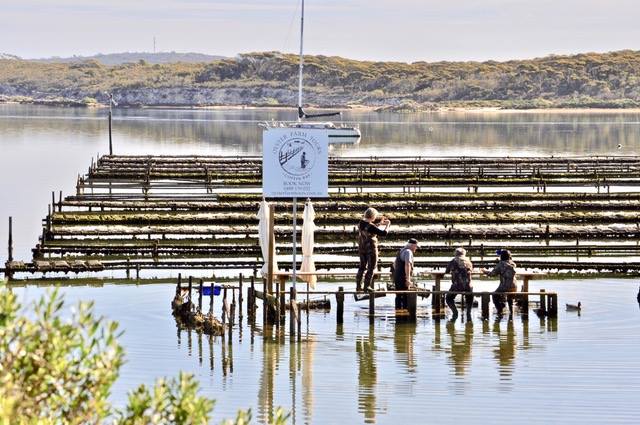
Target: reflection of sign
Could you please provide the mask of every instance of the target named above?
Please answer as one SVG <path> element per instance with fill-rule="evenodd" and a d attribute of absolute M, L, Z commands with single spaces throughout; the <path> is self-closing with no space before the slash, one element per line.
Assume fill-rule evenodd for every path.
<path fill-rule="evenodd" d="M 269 128 L 264 130 L 263 137 L 263 194 L 267 197 L 328 197 L 328 133 L 322 129 L 288 128 Z"/>

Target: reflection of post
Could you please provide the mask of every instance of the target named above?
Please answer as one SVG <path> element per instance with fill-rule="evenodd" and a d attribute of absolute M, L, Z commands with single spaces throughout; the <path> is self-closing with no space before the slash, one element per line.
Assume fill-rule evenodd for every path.
<path fill-rule="evenodd" d="M 512 363 L 515 358 L 516 348 L 516 341 L 513 320 L 507 320 L 507 328 L 506 335 L 503 335 L 500 328 L 500 319 L 496 319 L 493 326 L 493 331 L 497 336 L 498 346 L 494 353 L 500 367 L 499 373 L 502 379 L 510 380 L 513 370 Z"/>
<path fill-rule="evenodd" d="M 274 375 L 277 368 L 280 346 L 269 339 L 263 339 L 263 364 L 261 370 L 260 385 L 258 393 L 258 423 L 270 423 L 273 417 L 274 409 Z"/>
<path fill-rule="evenodd" d="M 394 344 L 395 352 L 398 356 L 398 360 L 406 364 L 407 370 L 410 373 L 414 373 L 416 369 L 416 364 L 414 352 L 414 339 L 416 331 L 416 323 L 396 323 L 394 330 Z"/>
<path fill-rule="evenodd" d="M 302 380 L 303 402 L 304 423 L 310 423 L 312 422 L 314 402 L 313 395 L 313 368 L 314 360 L 315 342 L 312 337 L 308 337 L 305 348 L 302 352 Z"/>
<path fill-rule="evenodd" d="M 359 412 L 364 413 L 365 423 L 375 423 L 377 406 L 376 401 L 377 368 L 376 366 L 374 336 L 374 327 L 370 325 L 368 338 L 358 337 L 356 344 L 356 350 L 358 358 L 358 375 L 359 387 L 358 402 Z"/>

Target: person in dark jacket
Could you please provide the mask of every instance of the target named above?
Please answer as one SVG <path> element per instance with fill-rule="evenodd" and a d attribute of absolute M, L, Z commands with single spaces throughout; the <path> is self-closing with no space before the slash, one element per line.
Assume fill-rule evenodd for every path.
<path fill-rule="evenodd" d="M 473 265 L 470 260 L 466 257 L 466 250 L 460 247 L 455 250 L 454 258 L 448 264 L 445 273 L 451 273 L 451 278 L 452 284 L 449 291 L 462 292 L 472 292 L 471 273 L 473 269 Z M 455 303 L 456 294 L 447 294 L 445 298 L 447 304 L 452 311 L 453 315 L 453 320 L 457 319 L 458 313 Z M 473 295 L 465 295 L 467 321 L 471 319 L 471 310 L 473 302 Z"/>
<path fill-rule="evenodd" d="M 378 236 L 387 236 L 390 224 L 390 220 L 380 215 L 375 208 L 368 208 L 365 212 L 362 220 L 360 220 L 358 227 L 358 250 L 360 262 L 356 277 L 357 291 L 366 291 L 373 287 L 373 279 L 378 260 Z M 364 289 L 362 286 L 363 275 L 364 277 Z M 382 229 L 378 226 L 384 226 Z"/>
<path fill-rule="evenodd" d="M 508 293 L 512 292 L 516 292 L 516 265 L 512 260 L 510 251 L 503 249 L 500 253 L 500 261 L 491 271 L 487 270 L 483 270 L 484 273 L 489 276 L 494 276 L 498 275 L 500 278 L 500 284 L 494 292 Z M 492 297 L 494 304 L 499 314 L 502 314 L 505 304 L 505 297 L 507 299 L 510 314 L 513 314 L 513 297 L 500 294 L 494 294 Z"/>
<path fill-rule="evenodd" d="M 405 290 L 414 289 L 415 287 L 412 281 L 414 257 L 414 255 L 418 247 L 418 243 L 416 239 L 410 238 L 403 249 L 399 251 L 394 262 L 393 273 L 394 286 L 396 290 Z M 396 294 L 396 301 L 395 303 L 396 309 L 404 309 L 408 308 L 408 296 L 405 294 Z"/>

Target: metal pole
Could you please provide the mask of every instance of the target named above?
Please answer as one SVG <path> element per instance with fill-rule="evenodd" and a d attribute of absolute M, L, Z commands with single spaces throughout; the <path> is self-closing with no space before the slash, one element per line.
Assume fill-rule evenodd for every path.
<path fill-rule="evenodd" d="M 299 70 L 299 76 L 298 99 L 298 107 L 301 108 L 302 106 L 302 92 L 303 70 L 303 43 L 304 21 L 304 0 L 301 0 L 301 14 L 300 37 L 300 47 Z M 302 121 L 302 117 L 298 113 L 298 122 Z"/>
<path fill-rule="evenodd" d="M 292 274 L 293 286 L 296 290 L 296 269 L 297 257 L 296 259 L 297 249 L 297 198 L 293 197 L 293 251 L 292 270 Z"/>
<path fill-rule="evenodd" d="M 112 140 L 112 113 L 113 95 L 109 93 L 109 113 L 108 117 L 109 137 L 109 156 L 113 155 Z"/>

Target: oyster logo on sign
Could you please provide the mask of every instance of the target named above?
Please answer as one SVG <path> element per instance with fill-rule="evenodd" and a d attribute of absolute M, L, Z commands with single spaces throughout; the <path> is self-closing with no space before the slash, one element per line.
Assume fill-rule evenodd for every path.
<path fill-rule="evenodd" d="M 314 147 L 310 141 L 303 139 L 292 139 L 282 144 L 278 154 L 280 165 L 285 172 L 293 176 L 302 176 L 309 173 L 313 168 L 315 164 L 315 160 L 316 156 Z"/>
<path fill-rule="evenodd" d="M 273 197 L 328 197 L 328 134 L 322 129 L 286 128 L 269 128 L 263 132 L 263 190 L 264 196 Z"/>

